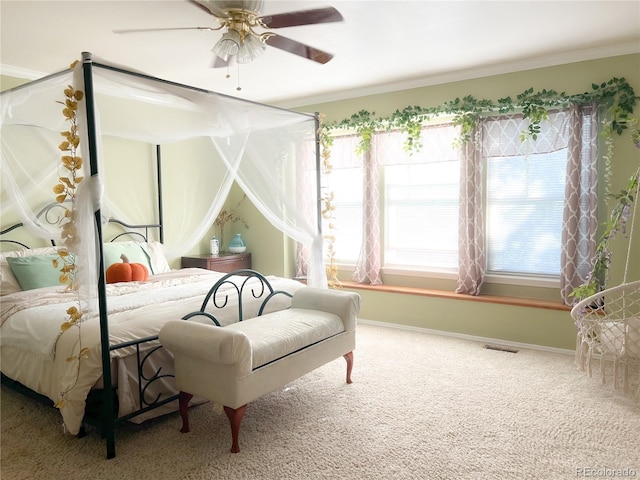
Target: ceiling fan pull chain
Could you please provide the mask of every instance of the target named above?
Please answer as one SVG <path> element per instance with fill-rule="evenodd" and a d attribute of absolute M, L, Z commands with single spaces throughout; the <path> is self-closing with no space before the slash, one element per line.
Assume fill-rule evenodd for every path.
<path fill-rule="evenodd" d="M 237 73 L 238 83 L 236 89 L 237 91 L 241 91 L 242 89 L 240 85 L 240 64 L 236 64 L 237 66 Z"/>

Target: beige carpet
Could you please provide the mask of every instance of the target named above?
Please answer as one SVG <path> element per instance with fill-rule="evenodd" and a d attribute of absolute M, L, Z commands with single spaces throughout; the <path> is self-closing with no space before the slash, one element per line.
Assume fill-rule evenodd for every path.
<path fill-rule="evenodd" d="M 139 426 L 128 424 L 117 430 L 115 459 L 106 460 L 104 443 L 95 432 L 83 439 L 62 435 L 58 413 L 2 386 L 1 473 L 3 480 L 32 479 L 371 479 L 566 479 L 586 477 L 640 477 L 640 400 L 624 395 L 575 369 L 572 356 L 522 349 L 517 354 L 485 349 L 482 343 L 361 323 L 359 327 L 352 386 L 344 383 L 345 363 L 341 358 L 290 384 L 287 388 L 250 403 L 242 425 L 239 454 L 229 454 L 230 434 L 226 417 L 207 403 L 191 409 L 191 434 L 179 434 L 180 417 L 175 413 Z"/>

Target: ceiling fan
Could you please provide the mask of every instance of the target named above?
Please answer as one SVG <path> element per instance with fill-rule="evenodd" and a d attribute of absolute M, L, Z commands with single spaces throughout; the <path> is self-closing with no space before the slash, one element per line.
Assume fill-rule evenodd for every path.
<path fill-rule="evenodd" d="M 188 0 L 192 3 L 205 10 L 217 20 L 218 25 L 213 27 L 181 27 L 114 30 L 114 33 L 127 33 L 169 30 L 221 30 L 225 32 L 212 49 L 216 56 L 213 67 L 223 67 L 235 62 L 240 64 L 251 62 L 263 53 L 268 45 L 308 59 L 323 65 L 333 58 L 332 54 L 269 31 L 259 32 L 263 30 L 343 21 L 342 15 L 333 7 L 317 8 L 270 15 L 262 15 L 264 0 Z"/>

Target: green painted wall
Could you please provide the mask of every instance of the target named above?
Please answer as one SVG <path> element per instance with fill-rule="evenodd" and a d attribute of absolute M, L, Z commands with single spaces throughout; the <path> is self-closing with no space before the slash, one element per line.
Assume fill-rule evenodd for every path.
<path fill-rule="evenodd" d="M 2 91 L 10 89 L 29 82 L 29 80 L 22 79 L 14 77 L 4 75 L 0 75 L 0 91 Z"/>
<path fill-rule="evenodd" d="M 361 318 L 400 325 L 515 342 L 571 350 L 575 349 L 576 331 L 568 312 L 553 310 L 459 300 L 393 293 L 383 293 L 366 290 L 353 290 L 361 295 L 362 301 Z"/>
<path fill-rule="evenodd" d="M 569 312 L 389 293 L 359 291 L 363 299 L 362 318 L 412 326 L 566 349 L 575 349 L 575 329 Z M 496 99 L 508 96 L 515 97 L 530 87 L 539 90 L 545 88 L 577 94 L 591 89 L 591 84 L 605 82 L 613 77 L 624 77 L 640 95 L 640 55 L 635 54 L 576 63 L 425 87 L 322 104 L 300 106 L 299 110 L 307 112 L 320 112 L 326 115 L 326 122 L 342 120 L 363 109 L 384 116 L 410 105 L 433 106 L 470 94 L 479 99 Z M 640 164 L 640 152 L 633 145 L 628 132 L 614 142 L 615 156 L 612 166 L 611 192 L 619 191 Z M 625 238 L 614 242 L 610 285 L 621 283 L 624 276 L 628 243 Z M 633 238 L 627 274 L 628 279 L 640 279 L 640 226 Z M 434 287 L 428 281 L 417 277 L 394 278 L 401 285 Z M 491 293 L 518 295 L 518 287 L 491 285 Z M 532 289 L 522 289 L 521 296 L 549 297 L 548 292 L 537 291 L 532 294 Z M 609 214 L 604 208 L 602 218 L 603 222 Z"/>
<path fill-rule="evenodd" d="M 359 291 L 363 298 L 362 317 L 374 320 L 499 339 L 569 349 L 575 349 L 575 330 L 569 312 L 407 295 L 366 291 Z M 425 87 L 384 94 L 365 96 L 337 102 L 299 106 L 299 111 L 324 113 L 328 122 L 342 120 L 363 109 L 383 117 L 407 106 L 434 106 L 469 94 L 478 99 L 496 99 L 508 96 L 515 97 L 530 87 L 539 90 L 544 88 L 573 93 L 590 91 L 592 83 L 602 83 L 613 77 L 624 77 L 640 95 L 640 55 L 635 54 L 557 66 Z M 634 147 L 628 132 L 614 140 L 615 155 L 612 166 L 611 191 L 616 192 L 622 188 L 640 163 L 640 151 Z M 624 276 L 628 243 L 626 239 L 614 241 L 610 285 L 621 283 Z M 633 238 L 627 274 L 627 279 L 640 279 L 640 225 Z M 432 287 L 429 281 L 416 277 L 394 278 L 395 282 L 403 285 Z M 514 294 L 515 287 L 491 285 L 492 294 Z M 522 296 L 549 298 L 548 292 L 534 292 L 530 289 L 523 289 Z M 603 209 L 603 222 L 609 214 Z"/>
<path fill-rule="evenodd" d="M 281 232 L 274 228 L 270 224 L 246 198 L 240 205 L 237 210 L 238 215 L 245 220 L 249 228 L 245 228 L 239 221 L 229 227 L 231 234 L 241 233 L 247 245 L 247 249 L 252 252 L 253 268 L 261 272 L 274 275 L 292 277 L 286 266 L 291 265 L 287 258 L 286 246 L 288 242 Z M 242 199 L 243 191 L 235 184 L 230 194 L 227 204 L 233 207 Z"/>

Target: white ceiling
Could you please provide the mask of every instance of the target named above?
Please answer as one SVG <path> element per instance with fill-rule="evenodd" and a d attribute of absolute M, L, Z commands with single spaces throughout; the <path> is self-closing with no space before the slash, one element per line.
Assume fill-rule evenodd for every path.
<path fill-rule="evenodd" d="M 345 17 L 343 22 L 276 29 L 279 34 L 335 54 L 334 59 L 324 65 L 269 47 L 266 53 L 252 63 L 230 71 L 211 68 L 213 56 L 210 50 L 222 33 L 213 31 L 188 30 L 121 34 L 114 33 L 113 29 L 172 27 L 218 26 L 214 18 L 187 0 L 36 1 L 24 0 L 0 0 L 1 37 L 0 57 L 1 73 L 26 78 L 36 78 L 63 69 L 85 51 L 91 52 L 95 58 L 134 69 L 156 77 L 261 102 L 290 107 L 369 94 L 623 54 L 640 52 L 640 1 L 532 1 L 393 1 L 352 0 L 298 1 L 265 0 L 264 15 L 332 5 Z M 242 90 L 235 90 L 239 80 Z"/>

